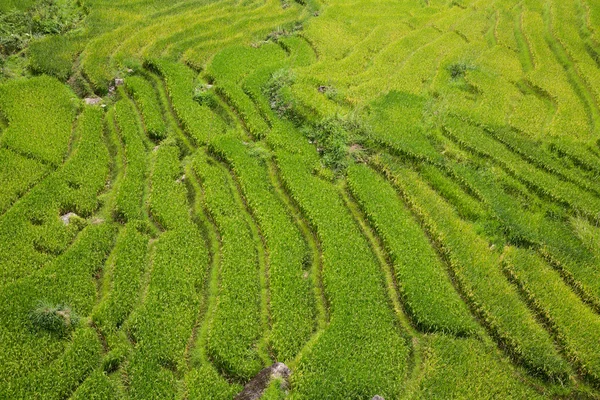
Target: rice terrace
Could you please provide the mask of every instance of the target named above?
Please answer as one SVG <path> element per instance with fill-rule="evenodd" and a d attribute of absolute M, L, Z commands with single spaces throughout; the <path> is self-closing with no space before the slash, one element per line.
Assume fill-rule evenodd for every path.
<path fill-rule="evenodd" d="M 0 0 L 0 399 L 600 399 L 600 0 Z"/>

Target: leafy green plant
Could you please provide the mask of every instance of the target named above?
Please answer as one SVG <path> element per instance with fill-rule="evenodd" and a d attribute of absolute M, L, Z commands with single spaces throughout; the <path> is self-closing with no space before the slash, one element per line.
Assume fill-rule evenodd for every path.
<path fill-rule="evenodd" d="M 31 313 L 30 318 L 34 327 L 62 335 L 67 333 L 77 326 L 80 320 L 79 316 L 72 311 L 70 307 L 63 304 L 54 304 L 43 300 L 38 302 L 36 308 Z"/>
<path fill-rule="evenodd" d="M 70 0 L 41 0 L 26 10 L 14 10 L 4 13 L 0 13 L 0 54 L 7 55 L 18 53 L 26 47 L 32 39 L 48 35 L 63 34 L 75 28 L 84 17 L 84 10 L 77 3 Z"/>
<path fill-rule="evenodd" d="M 473 66 L 463 62 L 457 62 L 452 64 L 451 64 L 447 67 L 447 71 L 449 72 L 452 79 L 456 80 L 460 79 L 464 77 L 467 71 L 472 70 L 475 68 Z"/>
<path fill-rule="evenodd" d="M 295 82 L 295 75 L 287 69 L 281 69 L 274 72 L 271 76 L 271 78 L 264 89 L 264 93 L 269 100 L 271 109 L 277 113 L 281 117 L 286 117 L 291 119 L 294 103 L 289 94 L 284 92 L 284 88 L 288 88 Z"/>

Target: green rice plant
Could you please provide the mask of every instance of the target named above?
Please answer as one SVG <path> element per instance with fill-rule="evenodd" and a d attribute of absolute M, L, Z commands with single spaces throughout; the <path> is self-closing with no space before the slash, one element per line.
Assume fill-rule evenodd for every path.
<path fill-rule="evenodd" d="M 8 122 L 8 128 L 4 131 L 0 141 L 1 146 L 10 148 L 25 155 L 33 157 L 42 162 L 48 163 L 55 167 L 62 163 L 68 150 L 72 126 L 77 110 L 74 95 L 67 88 L 54 78 L 44 76 L 25 80 L 15 80 L 0 86 L 0 109 Z"/>
<path fill-rule="evenodd" d="M 76 135 L 80 136 L 81 143 L 72 149 L 71 159 L 66 163 L 59 174 L 61 183 L 58 189 L 62 196 L 60 210 L 71 210 L 83 217 L 87 217 L 97 210 L 100 204 L 98 195 L 105 190 L 110 168 L 110 157 L 104 138 L 104 115 L 101 109 L 94 107 L 85 107 L 83 111 L 78 118 L 75 130 Z"/>
<path fill-rule="evenodd" d="M 73 66 L 77 56 L 84 46 L 84 40 L 80 37 L 70 37 L 62 35 L 54 35 L 41 38 L 30 43 L 28 51 L 30 68 L 37 73 L 51 75 L 63 81 L 68 80 L 73 71 Z"/>
<path fill-rule="evenodd" d="M 101 348 L 96 331 L 81 323 L 66 330 L 66 308 L 53 306 L 60 304 L 69 304 L 72 324 L 74 314 L 84 317 L 89 314 L 96 301 L 96 283 L 94 276 L 99 273 L 110 251 L 114 238 L 115 231 L 110 224 L 89 225 L 82 231 L 71 247 L 47 266 L 16 282 L 4 285 L 0 299 L 0 309 L 3 315 L 0 332 L 3 339 L 0 344 L 0 381 L 11 383 L 0 385 L 0 396 L 6 398 L 24 398 L 39 397 L 60 398 L 73 391 L 89 372 L 99 364 Z M 61 319 L 57 334 L 32 325 L 31 314 L 39 305 L 39 299 L 45 299 L 50 306 L 39 310 L 44 319 L 56 322 L 56 318 L 47 316 L 61 312 L 64 316 L 54 315 Z"/>
<path fill-rule="evenodd" d="M 408 346 L 397 324 L 383 285 L 383 275 L 369 246 L 343 202 L 336 187 L 312 174 L 313 169 L 319 165 L 319 157 L 315 149 L 292 127 L 286 126 L 273 131 L 270 141 L 275 147 L 277 163 L 283 182 L 314 228 L 321 242 L 323 254 L 323 286 L 329 307 L 330 323 L 311 346 L 300 356 L 292 378 L 295 395 L 301 398 L 329 397 L 336 398 L 359 398 L 372 396 L 375 392 L 390 398 L 398 397 L 402 389 L 402 377 L 405 373 L 408 354 Z"/>
<path fill-rule="evenodd" d="M 579 137 L 582 133 L 587 132 L 590 126 L 582 101 L 574 91 L 564 70 L 557 61 L 546 40 L 546 25 L 541 14 L 526 10 L 523 14 L 523 32 L 530 46 L 534 64 L 536 68 L 529 74 L 528 79 L 536 86 L 541 88 L 552 96 L 557 105 L 556 113 L 549 128 L 552 136 L 568 136 Z"/>
<path fill-rule="evenodd" d="M 142 278 L 148 263 L 148 244 L 149 238 L 144 234 L 138 231 L 136 224 L 130 223 L 123 228 L 117 237 L 114 249 L 105 267 L 104 282 L 103 288 L 105 292 L 101 302 L 95 308 L 91 319 L 105 334 L 115 333 L 125 321 L 136 304 L 136 299 L 142 285 Z"/>
<path fill-rule="evenodd" d="M 143 118 L 145 130 L 150 137 L 155 140 L 163 140 L 167 135 L 166 126 L 162 115 L 162 111 L 156 94 L 151 84 L 145 79 L 139 76 L 131 76 L 126 79 L 126 88 L 132 96 L 139 108 Z"/>
<path fill-rule="evenodd" d="M 179 148 L 169 145 L 157 148 L 154 163 L 152 167 L 151 192 L 148 206 L 150 214 L 157 223 L 163 228 L 167 230 L 174 230 L 189 225 L 190 219 L 190 215 L 187 203 L 187 192 L 184 180 L 186 179 L 178 161 L 179 157 Z"/>
<path fill-rule="evenodd" d="M 563 346 L 568 357 L 579 370 L 596 385 L 600 380 L 600 354 L 597 344 L 600 340 L 600 317 L 584 304 L 578 297 L 563 281 L 558 273 L 553 269 L 538 255 L 534 251 L 515 248 L 510 248 L 505 252 L 504 265 L 507 272 L 515 282 L 531 305 L 550 326 L 553 332 Z"/>
<path fill-rule="evenodd" d="M 227 47 L 216 55 L 208 67 L 207 72 L 216 85 L 216 89 L 236 111 L 253 137 L 258 138 L 264 137 L 268 131 L 269 127 L 260 112 L 239 85 L 245 76 L 250 71 L 258 66 L 265 68 L 271 66 L 275 67 L 282 64 L 286 55 L 282 48 L 274 43 L 267 43 L 255 49 L 243 46 L 233 46 Z M 236 62 L 232 63 L 233 58 Z"/>
<path fill-rule="evenodd" d="M 531 384 L 523 380 L 517 369 L 506 359 L 498 355 L 492 344 L 473 339 L 458 339 L 443 335 L 431 335 L 425 346 L 427 357 L 424 361 L 424 374 L 415 392 L 411 394 L 411 398 L 420 399 L 429 399 L 436 398 L 443 399 L 454 398 L 477 399 L 509 398 L 538 399 L 546 398 L 548 394 L 539 391 Z"/>
<path fill-rule="evenodd" d="M 385 96 L 374 101 L 366 121 L 369 131 L 370 138 L 377 143 L 381 143 L 400 156 L 412 159 L 437 162 L 442 158 L 428 139 L 426 131 L 423 126 L 422 122 L 425 103 L 424 99 L 410 94 L 393 91 Z"/>
<path fill-rule="evenodd" d="M 259 261 L 256 240 L 253 235 L 248 219 L 229 174 L 223 167 L 210 162 L 199 153 L 194 162 L 194 170 L 202 182 L 207 209 L 219 230 L 222 256 L 219 268 L 219 286 L 216 311 L 210 317 L 208 335 L 207 352 L 217 369 L 229 376 L 242 380 L 247 380 L 254 376 L 264 365 L 257 347 L 263 333 L 261 326 L 261 280 L 259 276 Z"/>
<path fill-rule="evenodd" d="M 475 221 L 484 217 L 486 213 L 485 206 L 479 200 L 465 191 L 465 189 L 434 166 L 424 164 L 419 166 L 418 170 L 422 177 L 443 197 L 453 205 L 462 218 Z"/>
<path fill-rule="evenodd" d="M 274 43 L 267 43 L 257 48 L 243 46 L 230 46 L 225 48 L 219 53 L 214 58 L 207 69 L 207 74 L 213 78 L 217 84 L 221 82 L 240 83 L 248 71 L 259 66 L 279 65 L 285 58 L 286 54 L 282 48 Z M 232 62 L 235 58 L 236 62 Z"/>
<path fill-rule="evenodd" d="M 502 144 L 495 141 L 487 135 L 482 128 L 461 121 L 457 118 L 448 117 L 444 125 L 444 133 L 462 147 L 471 151 L 475 154 L 491 160 L 521 181 L 531 190 L 559 204 L 567 207 L 576 212 L 580 212 L 592 219 L 598 218 L 597 210 L 600 210 L 600 200 L 591 194 L 581 190 L 572 183 L 559 180 L 554 176 L 530 164 L 512 152 Z"/>
<path fill-rule="evenodd" d="M 275 189 L 269 182 L 270 171 L 266 161 L 251 148 L 243 144 L 241 140 L 231 136 L 224 136 L 212 144 L 213 151 L 228 162 L 239 181 L 246 200 L 261 229 L 269 257 L 268 268 L 271 328 L 269 342 L 278 360 L 285 362 L 292 360 L 306 342 L 314 329 L 315 312 L 314 297 L 309 281 L 305 276 L 308 250 L 299 230 L 282 201 L 278 199 Z"/>
<path fill-rule="evenodd" d="M 278 67 L 269 66 L 263 67 L 258 67 L 246 77 L 241 85 L 244 92 L 251 100 L 255 105 L 261 115 L 270 126 L 276 117 L 269 102 L 270 99 L 263 95 L 263 93 L 273 75 L 278 70 Z"/>
<path fill-rule="evenodd" d="M 580 170 L 576 169 L 571 165 L 553 154 L 548 150 L 537 143 L 531 141 L 514 131 L 507 129 L 498 129 L 489 133 L 512 151 L 517 154 L 530 163 L 556 176 L 562 180 L 568 181 L 586 190 L 596 194 L 600 193 L 600 186 L 594 181 L 592 177 L 587 178 Z"/>
<path fill-rule="evenodd" d="M 113 380 L 102 371 L 96 370 L 90 374 L 71 396 L 71 399 L 76 400 L 115 400 L 121 398 L 123 395 Z"/>
<path fill-rule="evenodd" d="M 462 175 L 478 187 L 496 220 L 501 225 L 492 225 L 492 229 L 496 230 L 500 229 L 510 244 L 533 246 L 543 253 L 560 269 L 563 276 L 577 291 L 580 296 L 597 309 L 600 304 L 599 297 L 600 289 L 596 278 L 597 272 L 595 256 L 592 249 L 586 248 L 585 244 L 565 222 L 566 217 L 561 217 L 560 212 L 550 207 L 543 201 L 528 193 L 527 187 L 499 171 L 474 171 L 463 167 Z M 499 233 L 488 231 L 489 236 Z"/>
<path fill-rule="evenodd" d="M 134 105 L 129 99 L 122 99 L 115 104 L 115 111 L 116 123 L 119 129 L 124 148 L 125 164 L 124 174 L 120 182 L 116 192 L 116 198 L 115 213 L 118 219 L 125 221 L 141 220 L 143 218 L 142 203 L 144 194 L 145 180 L 148 173 L 146 146 L 143 138 L 143 134 Z"/>
<path fill-rule="evenodd" d="M 177 182 L 173 172 L 180 168 L 178 156 L 179 152 L 176 147 L 163 144 L 156 150 L 155 163 L 151 177 L 152 189 L 150 196 L 151 203 L 158 198 L 168 198 L 169 202 L 159 215 L 166 231 L 161 234 L 151 255 L 149 281 L 147 288 L 142 296 L 141 305 L 134 310 L 125 325 L 135 345 L 133 353 L 125 371 L 130 378 L 129 395 L 135 398 L 145 398 L 154 396 L 167 397 L 175 396 L 177 389 L 177 377 L 187 370 L 186 349 L 192 333 L 201 301 L 208 261 L 208 254 L 205 243 L 198 228 L 189 216 L 186 191 L 181 182 Z M 182 176 L 180 170 L 176 175 Z"/>
<path fill-rule="evenodd" d="M 537 322 L 532 314 L 520 300 L 516 290 L 511 286 L 503 275 L 500 266 L 500 258 L 487 241 L 478 235 L 474 227 L 469 223 L 460 219 L 454 210 L 430 188 L 425 185 L 413 171 L 393 165 L 385 159 L 380 166 L 399 189 L 413 209 L 422 219 L 430 234 L 441 248 L 450 266 L 457 283 L 468 300 L 470 306 L 477 314 L 493 336 L 511 355 L 524 364 L 533 372 L 555 379 L 562 380 L 568 375 L 568 367 L 558 353 L 549 335 Z"/>
<path fill-rule="evenodd" d="M 6 284 L 29 274 L 45 265 L 68 247 L 82 227 L 80 223 L 66 225 L 60 220 L 60 216 L 72 211 L 82 217 L 88 217 L 98 208 L 99 202 L 97 196 L 105 187 L 109 169 L 109 156 L 103 137 L 102 111 L 98 108 L 86 107 L 77 122 L 75 130 L 76 137 L 70 157 L 62 168 L 47 177 L 24 196 L 0 218 L 0 285 Z"/>
<path fill-rule="evenodd" d="M 209 107 L 198 104 L 193 98 L 193 92 L 195 77 L 194 72 L 184 65 L 163 60 L 151 60 L 147 62 L 149 68 L 157 71 L 163 78 L 167 86 L 167 91 L 175 113 L 182 125 L 184 129 L 192 138 L 196 143 L 201 144 L 206 143 L 219 134 L 223 132 L 225 126 L 223 121 L 211 111 Z"/>
<path fill-rule="evenodd" d="M 252 136 L 253 138 L 260 139 L 267 135 L 269 130 L 269 126 L 262 117 L 260 113 L 256 108 L 254 104 L 239 86 L 227 82 L 219 83 L 216 90 L 227 102 L 232 107 L 233 107 L 241 118 L 245 127 Z"/>
<path fill-rule="evenodd" d="M 71 395 L 80 383 L 90 374 L 100 361 L 102 346 L 95 331 L 91 328 L 86 327 L 76 331 L 73 336 L 72 343 L 61 356 L 46 367 L 28 376 L 20 390 L 9 395 L 14 398 L 35 398 L 60 399 Z"/>
<path fill-rule="evenodd" d="M 229 400 L 237 395 L 244 388 L 240 385 L 235 383 L 229 384 L 215 369 L 208 366 L 202 366 L 192 370 L 185 378 L 185 382 L 187 390 L 186 393 L 190 398 L 202 398 L 220 400 Z"/>
<path fill-rule="evenodd" d="M 364 165 L 353 165 L 348 171 L 348 181 L 351 191 L 377 232 L 382 238 L 386 249 L 393 263 L 396 278 L 405 306 L 420 329 L 429 332 L 446 332 L 456 335 L 469 335 L 475 332 L 477 328 L 467 308 L 452 286 L 444 266 L 418 223 L 402 203 L 393 188 L 373 171 Z"/>
<path fill-rule="evenodd" d="M 6 212 L 12 204 L 25 194 L 30 189 L 43 179 L 50 171 L 50 167 L 33 159 L 18 155 L 7 149 L 0 149 L 0 165 L 2 165 L 2 169 L 0 169 L 0 214 Z"/>

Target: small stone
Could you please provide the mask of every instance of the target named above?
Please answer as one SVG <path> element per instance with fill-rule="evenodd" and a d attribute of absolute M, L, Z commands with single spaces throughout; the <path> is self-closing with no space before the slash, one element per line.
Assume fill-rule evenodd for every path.
<path fill-rule="evenodd" d="M 283 379 L 282 387 L 287 387 L 289 377 L 292 373 L 290 369 L 283 363 L 278 362 L 260 371 L 251 381 L 247 383 L 243 390 L 235 398 L 235 400 L 256 400 L 260 399 L 264 392 L 264 391 L 273 379 Z"/>
<path fill-rule="evenodd" d="M 98 104 L 103 100 L 99 97 L 93 97 L 91 98 L 85 98 L 84 100 L 85 104 L 90 105 L 96 105 Z"/>
<path fill-rule="evenodd" d="M 374 400 L 385 400 L 382 396 L 376 395 L 371 399 Z"/>
<path fill-rule="evenodd" d="M 124 83 L 124 79 L 120 78 L 115 78 L 115 86 L 122 86 Z"/>
<path fill-rule="evenodd" d="M 319 85 L 318 90 L 320 93 L 324 93 L 327 89 L 327 86 L 320 86 Z"/>
<path fill-rule="evenodd" d="M 70 212 L 60 217 L 64 225 L 69 225 L 72 217 L 78 217 L 77 214 L 73 213 L 74 212 Z"/>

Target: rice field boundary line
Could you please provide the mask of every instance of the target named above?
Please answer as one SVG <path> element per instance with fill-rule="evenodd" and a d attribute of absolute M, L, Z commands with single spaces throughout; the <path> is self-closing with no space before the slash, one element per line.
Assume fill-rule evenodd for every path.
<path fill-rule="evenodd" d="M 423 216 L 415 207 L 416 205 L 413 201 L 395 181 L 392 174 L 386 166 L 370 159 L 368 165 L 388 182 L 397 194 L 399 199 L 410 212 L 421 228 L 428 240 L 431 246 L 435 251 L 442 262 L 445 271 L 452 285 L 462 300 L 467 306 L 474 318 L 480 326 L 487 330 L 486 324 L 481 319 L 478 313 L 473 308 L 467 296 L 464 292 L 461 284 L 451 266 L 447 256 L 442 248 L 439 241 L 434 237 L 431 231 L 427 226 Z"/>
<path fill-rule="evenodd" d="M 515 14 L 514 29 L 514 33 L 518 48 L 519 52 L 519 59 L 521 63 L 523 71 L 525 75 L 534 70 L 535 68 L 535 63 L 532 55 L 531 48 L 527 39 L 523 32 L 523 17 L 522 2 L 518 4 L 522 5 L 521 6 L 519 12 Z"/>
<path fill-rule="evenodd" d="M 311 266 L 311 277 L 313 284 L 312 288 L 314 292 L 317 315 L 315 329 L 310 338 L 298 352 L 296 356 L 289 365 L 292 369 L 297 366 L 305 353 L 309 352 L 321 335 L 329 325 L 328 301 L 325 294 L 322 275 L 323 273 L 323 255 L 320 241 L 311 225 L 302 213 L 301 209 L 290 195 L 282 180 L 276 163 L 269 159 L 267 163 L 270 179 L 278 196 L 290 212 L 304 239 L 311 252 L 312 259 Z"/>
<path fill-rule="evenodd" d="M 580 21 L 579 32 L 580 37 L 584 43 L 587 51 L 590 56 L 600 68 L 600 54 L 598 50 L 599 45 L 596 37 L 594 37 L 596 33 L 590 21 L 590 7 L 585 0 L 578 0 L 576 4 L 578 15 Z"/>
<path fill-rule="evenodd" d="M 127 96 L 127 98 L 133 105 L 135 110 L 136 110 L 138 122 L 143 131 L 143 141 L 146 146 L 146 167 L 147 165 L 146 175 L 144 181 L 144 185 L 142 199 L 142 210 L 144 218 L 145 219 L 152 224 L 153 230 L 152 235 L 155 236 L 165 231 L 165 230 L 152 214 L 149 208 L 149 201 L 152 190 L 152 180 L 151 178 L 154 172 L 155 158 L 153 154 L 158 146 L 154 147 L 153 150 L 148 147 L 153 145 L 148 136 L 142 117 L 135 101 Z M 118 132 L 118 127 L 116 127 L 116 128 Z"/>
<path fill-rule="evenodd" d="M 261 301 L 260 308 L 262 336 L 258 344 L 258 353 L 264 364 L 269 366 L 275 359 L 274 354 L 270 348 L 268 340 L 272 322 L 270 307 L 269 268 L 269 254 L 264 236 L 251 207 L 248 205 L 237 177 L 225 160 L 224 160 L 209 152 L 212 158 L 231 178 L 231 188 L 234 194 L 235 200 L 244 214 L 247 223 L 252 233 L 258 257 L 258 262 L 261 290 Z"/>
<path fill-rule="evenodd" d="M 526 77 L 525 77 L 520 81 L 515 83 L 518 89 L 525 92 L 525 94 L 531 94 L 535 96 L 546 105 L 549 110 L 549 114 L 546 118 L 544 123 L 543 132 L 549 132 L 550 128 L 554 122 L 558 111 L 558 106 L 555 98 L 545 90 L 535 84 Z"/>
<path fill-rule="evenodd" d="M 588 292 L 587 286 L 578 280 L 556 260 L 552 256 L 541 244 L 534 243 L 533 246 L 545 259 L 549 260 L 550 264 L 557 270 L 565 282 L 583 302 L 589 305 L 595 312 L 600 313 L 600 301 L 598 297 Z M 494 163 L 504 170 L 509 176 L 522 183 L 529 188 L 526 182 L 522 181 L 518 176 L 511 174 L 510 170 L 505 169 L 501 163 L 495 163 Z M 545 202 L 556 203 L 555 201 L 534 190 L 532 192 Z M 492 159 L 484 154 L 479 154 L 475 151 L 474 155 L 488 159 Z M 570 214 L 573 216 L 579 216 L 576 209 Z M 567 206 L 568 211 L 572 209 Z"/>
<path fill-rule="evenodd" d="M 597 295 L 590 293 L 586 286 L 574 277 L 572 273 L 563 266 L 561 262 L 554 257 L 544 246 L 539 245 L 534 248 L 538 253 L 548 264 L 553 269 L 558 272 L 566 286 L 570 288 L 580 300 L 596 313 L 600 315 L 600 300 Z"/>
<path fill-rule="evenodd" d="M 556 325 L 551 319 L 547 312 L 539 304 L 538 306 L 527 288 L 510 269 L 503 259 L 501 263 L 502 270 L 507 279 L 516 289 L 522 301 L 526 304 L 538 321 L 550 334 L 553 339 L 560 354 L 568 363 L 574 367 L 577 375 L 576 379 L 582 382 L 586 382 L 586 378 L 581 369 L 580 363 L 573 360 L 566 348 L 567 344 L 561 338 Z M 502 258 L 505 257 L 503 253 Z"/>
<path fill-rule="evenodd" d="M 394 188 L 418 221 L 427 236 L 443 261 L 452 283 L 462 299 L 468 307 L 475 319 L 493 341 L 514 364 L 523 368 L 531 373 L 535 374 L 535 371 L 531 369 L 527 363 L 521 358 L 489 324 L 483 321 L 481 313 L 473 302 L 469 300 L 464 291 L 450 264 L 447 254 L 442 249 L 445 245 L 440 241 L 432 236 L 435 234 L 428 228 L 420 212 L 415 209 L 415 205 L 412 201 L 397 184 L 393 175 L 385 165 L 370 162 L 370 165 L 384 177 Z M 479 339 L 485 341 L 485 336 Z"/>
<path fill-rule="evenodd" d="M 196 146 L 193 143 L 193 139 L 189 133 L 186 133 L 180 121 L 175 114 L 172 101 L 166 89 L 166 82 L 155 74 L 145 69 L 143 74 L 150 82 L 156 91 L 165 122 L 174 130 L 177 136 L 176 139 L 180 140 L 184 148 L 182 149 L 187 155 L 192 153 L 196 150 Z"/>
<path fill-rule="evenodd" d="M 423 350 L 420 335 L 412 322 L 411 318 L 401 300 L 398 288 L 399 284 L 395 278 L 391 260 L 380 238 L 370 225 L 363 212 L 347 188 L 345 182 L 341 181 L 338 185 L 338 191 L 346 207 L 350 212 L 359 230 L 368 243 L 380 266 L 383 280 L 387 290 L 388 299 L 394 311 L 401 336 L 403 336 L 409 347 L 409 355 L 405 381 L 415 380 L 423 369 Z"/>
<path fill-rule="evenodd" d="M 215 222 L 206 207 L 203 190 L 198 177 L 189 164 L 186 170 L 190 177 L 190 184 L 195 188 L 196 194 L 196 202 L 201 212 L 195 213 L 195 217 L 199 219 L 204 217 L 206 238 L 209 243 L 209 253 L 210 257 L 209 270 L 209 276 L 207 274 L 206 291 L 203 297 L 204 313 L 199 317 L 198 324 L 198 330 L 195 342 L 193 346 L 194 351 L 199 355 L 200 360 L 208 365 L 218 373 L 222 377 L 231 383 L 232 382 L 226 375 L 219 373 L 207 351 L 207 344 L 210 324 L 215 312 L 218 301 L 218 295 L 220 283 L 221 253 L 221 237 Z"/>
<path fill-rule="evenodd" d="M 546 33 L 546 41 L 558 64 L 562 66 L 572 87 L 574 92 L 580 99 L 588 115 L 590 125 L 594 133 L 599 129 L 600 119 L 600 109 L 598 105 L 598 101 L 592 93 L 586 80 L 578 71 L 576 63 L 574 63 L 567 49 L 560 39 L 555 35 L 553 25 L 552 6 L 548 1 L 545 6 L 544 14 L 544 18 Z"/>
<path fill-rule="evenodd" d="M 529 155 L 524 152 L 519 150 L 518 146 L 513 144 L 508 140 L 500 137 L 493 132 L 477 124 L 476 125 L 481 127 L 484 133 L 495 141 L 503 145 L 506 149 L 526 163 L 553 176 L 562 181 L 570 183 L 576 186 L 580 189 L 588 192 L 599 198 L 600 198 L 600 190 L 590 186 L 586 185 L 586 182 L 583 182 L 577 179 L 572 178 L 564 174 L 560 171 L 548 165 L 546 165 L 535 157 L 535 155 Z"/>
<path fill-rule="evenodd" d="M 186 177 L 185 181 L 188 191 L 193 196 L 192 205 L 192 219 L 202 234 L 208 250 L 210 261 L 207 267 L 206 281 L 204 283 L 203 292 L 201 302 L 191 335 L 185 350 L 184 355 L 188 369 L 187 373 L 193 368 L 191 351 L 196 351 L 200 353 L 202 361 L 209 363 L 209 361 L 204 348 L 198 348 L 199 336 L 207 320 L 210 304 L 215 304 L 217 300 L 210 297 L 212 293 L 216 298 L 216 290 L 212 290 L 213 280 L 217 278 L 218 270 L 220 263 L 220 238 L 214 222 L 210 220 L 210 216 L 204 206 L 203 194 L 202 189 L 194 172 L 190 166 L 186 166 L 185 171 Z"/>
<path fill-rule="evenodd" d="M 424 163 L 437 169 L 456 184 L 469 196 L 475 200 L 483 204 L 487 207 L 489 206 L 484 196 L 480 193 L 465 180 L 460 179 L 459 175 L 454 169 L 454 164 L 444 164 L 430 159 L 425 156 L 422 157 L 417 154 L 412 154 L 401 149 L 395 148 L 390 145 L 383 142 L 378 141 L 375 143 L 371 143 L 368 147 L 376 153 L 383 153 L 398 161 L 396 162 L 415 164 Z M 377 170 L 372 163 L 370 166 Z"/>
<path fill-rule="evenodd" d="M 449 139 L 462 149 L 474 155 L 491 161 L 506 173 L 526 186 L 530 190 L 535 193 L 541 198 L 553 203 L 560 205 L 570 212 L 571 215 L 578 216 L 580 212 L 587 219 L 592 223 L 596 223 L 596 221 L 600 216 L 593 216 L 583 210 L 579 210 L 572 205 L 567 201 L 561 198 L 554 198 L 548 194 L 545 193 L 536 182 L 529 180 L 510 168 L 505 163 L 493 156 L 478 150 L 465 141 L 461 140 L 442 126 L 442 134 Z"/>
<path fill-rule="evenodd" d="M 118 45 L 111 54 L 109 65 L 113 65 L 114 58 L 117 56 L 123 47 L 127 47 L 130 43 L 136 41 L 140 35 L 143 37 L 149 37 L 153 30 L 160 32 L 164 32 L 165 28 L 171 28 L 166 36 L 157 37 L 152 35 L 155 41 L 148 41 L 146 45 L 138 49 L 139 53 L 133 53 L 138 56 L 145 54 L 145 50 L 153 47 L 156 40 L 165 40 L 170 37 L 185 31 L 191 28 L 186 24 L 191 21 L 200 20 L 204 21 L 193 25 L 196 26 L 201 26 L 205 21 L 212 22 L 231 14 L 232 7 L 228 7 L 224 9 L 217 7 L 211 7 L 209 6 L 223 3 L 213 3 L 200 6 L 183 14 L 176 14 L 170 17 L 157 18 L 152 14 L 144 16 L 139 22 L 140 28 L 125 41 L 120 41 Z M 173 26 L 179 23 L 186 27 L 176 32 L 172 31 Z M 211 12 L 218 11 L 224 14 L 207 18 L 203 17 L 210 16 Z M 202 12 L 198 12 L 198 8 L 202 8 Z M 131 53 L 123 52 L 132 56 Z"/>
<path fill-rule="evenodd" d="M 260 32 L 264 31 L 275 24 L 280 25 L 296 20 L 291 16 L 289 20 L 285 19 L 283 14 L 275 15 L 265 20 L 264 16 L 259 13 L 249 13 L 226 28 L 218 29 L 208 32 L 203 32 L 178 43 L 177 45 L 181 46 L 180 43 L 189 43 L 194 45 L 189 46 L 181 53 L 182 58 L 187 51 L 194 52 L 205 47 L 208 38 L 208 42 L 216 40 L 219 40 L 219 33 L 228 31 L 233 27 L 241 25 L 247 25 L 254 22 L 256 28 L 247 32 L 236 34 L 227 39 L 221 39 L 225 43 L 235 43 L 235 39 L 241 39 L 245 37 L 249 38 Z M 174 55 L 168 49 L 172 47 L 177 44 L 171 42 L 162 52 L 162 54 Z M 214 52 L 218 52 L 217 48 Z M 219 48 L 224 48 L 224 45 Z M 169 42 L 166 38 L 165 41 Z"/>
<path fill-rule="evenodd" d="M 64 155 L 62 164 L 56 165 L 41 158 L 38 158 L 26 152 L 21 151 L 10 146 L 4 145 L 0 146 L 0 148 L 4 149 L 16 155 L 39 163 L 45 166 L 49 167 L 47 172 L 28 188 L 16 199 L 12 203 L 9 207 L 0 214 L 0 219 L 34 188 L 56 173 L 62 170 L 68 159 L 73 156 L 74 143 L 78 140 L 76 130 L 79 114 L 74 117 L 71 128 L 71 134 L 70 136 L 66 154 Z M 0 117 L 4 118 L 1 114 Z"/>

